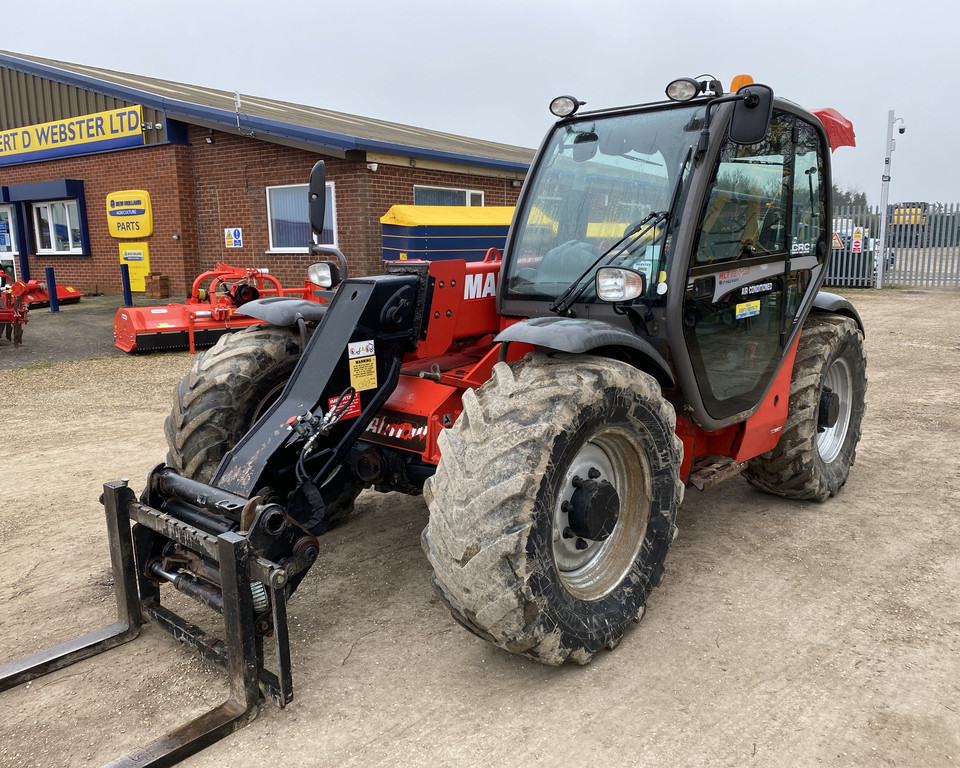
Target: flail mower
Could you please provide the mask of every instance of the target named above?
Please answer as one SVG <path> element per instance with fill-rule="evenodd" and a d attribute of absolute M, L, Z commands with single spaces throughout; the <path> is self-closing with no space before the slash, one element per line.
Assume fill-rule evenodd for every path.
<path fill-rule="evenodd" d="M 24 282 L 23 302 L 26 307 L 46 307 L 51 305 L 51 299 L 48 285 L 44 282 L 33 280 Z M 83 298 L 84 294 L 72 286 L 64 286 L 56 285 L 57 304 L 72 304 L 77 303 Z"/>
<path fill-rule="evenodd" d="M 245 316 L 242 307 L 249 302 L 268 298 L 299 297 L 307 301 L 326 302 L 320 287 L 306 279 L 302 287 L 286 288 L 266 269 L 234 267 L 218 262 L 214 269 L 203 272 L 193 282 L 191 293 L 184 303 L 173 302 L 162 307 L 121 307 L 114 317 L 115 346 L 127 352 L 188 348 L 192 354 L 199 347 L 210 347 L 223 335 L 262 322 L 254 317 Z"/>
<path fill-rule="evenodd" d="M 134 637 L 146 617 L 228 671 L 232 696 L 214 710 L 137 752 L 138 765 L 170 763 L 240 727 L 256 713 L 260 693 L 284 707 L 292 697 L 286 604 L 322 551 L 319 540 L 330 526 L 345 521 L 364 487 L 423 495 L 430 513 L 421 541 L 433 570 L 433 586 L 457 623 L 498 647 L 546 664 L 587 663 L 596 653 L 617 647 L 661 581 L 686 486 L 706 489 L 739 473 L 758 489 L 789 498 L 826 501 L 847 483 L 860 435 L 866 380 L 862 322 L 847 299 L 820 291 L 831 252 L 831 136 L 838 136 L 815 114 L 774 96 L 770 87 L 741 81 L 726 94 L 716 79 L 679 79 L 667 87 L 667 101 L 586 112 L 575 97 L 559 97 L 550 108 L 559 119 L 545 138 L 524 184 L 502 258 L 388 263 L 384 275 L 349 278 L 338 274 L 339 251 L 318 245 L 314 284 L 337 289 L 330 304 L 285 297 L 247 302 L 242 308 L 260 323 L 219 339 L 179 384 L 167 425 L 168 459 L 151 472 L 141 495 L 121 481 L 104 485 L 104 497 L 120 614 L 115 625 L 0 669 L 0 689 L 22 682 Z M 222 640 L 182 619 L 160 601 L 172 589 L 194 597 L 223 616 Z M 326 173 L 318 162 L 308 188 L 311 225 L 322 231 Z"/>

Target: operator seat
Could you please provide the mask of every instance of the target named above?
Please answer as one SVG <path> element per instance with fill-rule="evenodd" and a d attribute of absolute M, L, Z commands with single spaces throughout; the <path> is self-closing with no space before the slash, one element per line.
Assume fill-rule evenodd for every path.
<path fill-rule="evenodd" d="M 596 249 L 588 244 L 581 241 L 572 240 L 553 248 L 546 253 L 541 260 L 537 269 L 539 283 L 546 283 L 569 284 L 579 276 L 599 255 Z"/>

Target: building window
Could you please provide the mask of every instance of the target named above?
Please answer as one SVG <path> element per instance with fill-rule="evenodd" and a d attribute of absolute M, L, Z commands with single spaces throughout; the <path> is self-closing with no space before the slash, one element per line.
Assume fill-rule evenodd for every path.
<path fill-rule="evenodd" d="M 414 186 L 414 205 L 469 206 L 484 206 L 484 193 L 480 190 L 473 190 L 420 186 Z"/>
<path fill-rule="evenodd" d="M 39 254 L 83 253 L 84 246 L 82 238 L 78 205 L 76 200 L 59 200 L 32 204 L 37 250 Z"/>
<path fill-rule="evenodd" d="M 326 189 L 324 227 L 319 240 L 313 240 L 309 218 L 308 185 L 293 185 L 270 187 L 266 188 L 270 251 L 297 252 L 307 252 L 312 241 L 336 246 L 336 230 L 335 194 L 333 182 L 327 182 Z"/>
<path fill-rule="evenodd" d="M 12 206 L 6 205 L 0 205 L 0 271 L 4 272 L 12 282 L 17 280 L 16 262 L 15 258 L 18 254 L 14 215 Z"/>

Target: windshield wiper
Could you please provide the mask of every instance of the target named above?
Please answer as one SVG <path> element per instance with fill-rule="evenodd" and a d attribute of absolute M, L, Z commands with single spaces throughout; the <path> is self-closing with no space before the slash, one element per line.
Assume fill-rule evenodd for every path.
<path fill-rule="evenodd" d="M 670 211 L 657 211 L 649 214 L 636 224 L 622 237 L 597 257 L 548 308 L 558 314 L 565 314 L 569 309 L 571 304 L 575 302 L 588 287 L 589 283 L 581 284 L 585 277 L 589 274 L 607 257 L 622 248 L 628 240 L 637 238 L 667 219 Z"/>
<path fill-rule="evenodd" d="M 584 278 L 589 274 L 608 256 L 622 246 L 624 242 L 631 238 L 637 238 L 662 222 L 669 222 L 678 203 L 685 173 L 693 153 L 693 147 L 689 147 L 671 196 L 670 206 L 666 211 L 652 212 L 634 226 L 619 240 L 601 254 L 549 307 L 550 311 L 560 314 L 568 313 L 572 304 L 583 294 L 590 283 L 580 285 Z"/>

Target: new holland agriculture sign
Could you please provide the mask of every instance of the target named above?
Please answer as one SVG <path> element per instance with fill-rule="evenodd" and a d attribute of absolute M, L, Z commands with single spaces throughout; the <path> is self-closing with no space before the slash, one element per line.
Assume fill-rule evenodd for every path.
<path fill-rule="evenodd" d="M 129 107 L 46 123 L 8 130 L 0 132 L 0 166 L 143 145 L 144 141 L 141 125 L 142 121 L 142 106 Z"/>

